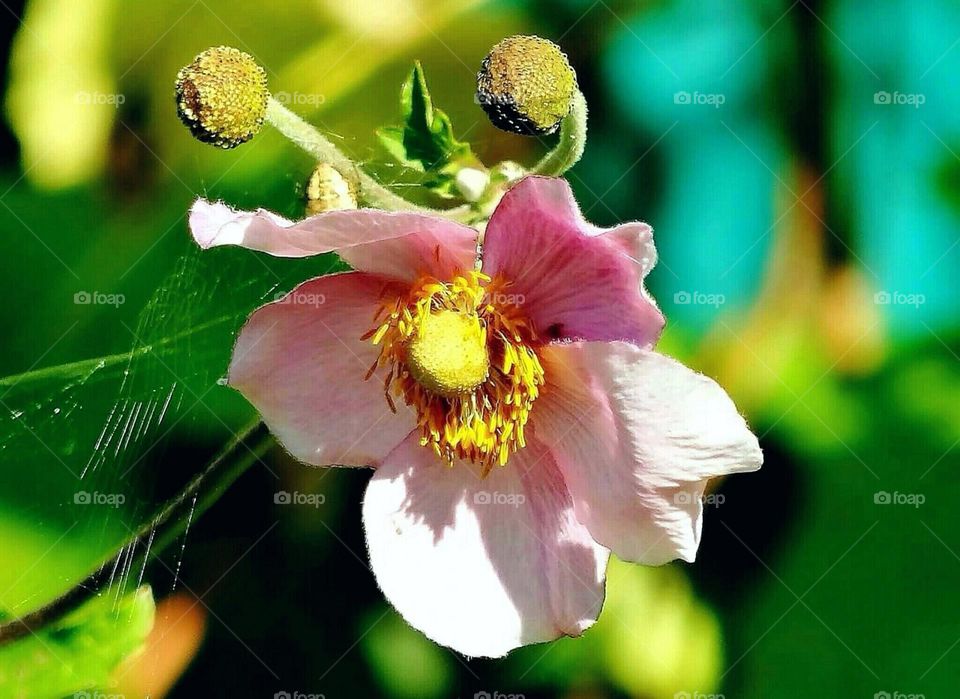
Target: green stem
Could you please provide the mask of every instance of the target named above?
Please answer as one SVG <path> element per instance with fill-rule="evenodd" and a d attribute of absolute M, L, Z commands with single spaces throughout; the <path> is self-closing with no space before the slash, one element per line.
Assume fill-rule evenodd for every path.
<path fill-rule="evenodd" d="M 588 112 L 586 100 L 582 93 L 578 89 L 574 95 L 570 113 L 561 121 L 559 140 L 556 146 L 541 159 L 530 172 L 534 174 L 556 177 L 561 176 L 575 165 L 582 156 L 586 145 Z"/>
<path fill-rule="evenodd" d="M 358 166 L 315 128 L 272 97 L 268 100 L 266 120 L 293 142 L 319 161 L 328 163 L 347 177 L 353 176 L 358 182 L 361 196 L 365 203 L 373 207 L 391 211 L 406 211 L 447 218 L 458 221 L 465 221 L 471 213 L 471 207 L 465 206 L 444 210 L 438 210 L 417 205 L 404 199 L 380 184 Z"/>
<path fill-rule="evenodd" d="M 184 489 L 165 504 L 154 518 L 132 533 L 117 553 L 82 580 L 53 601 L 23 616 L 0 625 L 0 645 L 14 641 L 60 619 L 98 594 L 109 573 L 117 567 L 114 563 L 124 563 L 129 569 L 146 564 L 146 557 L 151 553 L 155 554 L 185 533 L 187 523 L 207 510 L 227 489 L 240 476 L 264 455 L 272 443 L 261 423 L 257 420 L 238 433 L 230 444 L 200 473 L 193 478 Z"/>

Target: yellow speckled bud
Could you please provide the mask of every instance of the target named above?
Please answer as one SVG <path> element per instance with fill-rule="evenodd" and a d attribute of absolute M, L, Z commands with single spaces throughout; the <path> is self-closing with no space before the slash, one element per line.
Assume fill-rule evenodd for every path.
<path fill-rule="evenodd" d="M 179 116 L 198 140 L 223 148 L 233 148 L 251 139 L 260 129 L 264 121 L 269 95 L 265 70 L 248 54 L 233 48 L 221 46 L 209 49 L 199 54 L 194 61 L 177 72 L 176 95 Z"/>
<path fill-rule="evenodd" d="M 306 213 L 310 216 L 329 211 L 354 209 L 358 208 L 356 189 L 353 183 L 349 180 L 339 171 L 327 163 L 319 163 L 309 177 L 306 187 Z"/>
<path fill-rule="evenodd" d="M 517 35 L 501 40 L 485 58 L 478 74 L 477 99 L 495 126 L 504 130 L 525 135 L 543 135 L 554 132 L 561 121 L 570 111 L 574 93 L 577 88 L 576 75 L 565 55 L 556 44 L 536 36 Z"/>

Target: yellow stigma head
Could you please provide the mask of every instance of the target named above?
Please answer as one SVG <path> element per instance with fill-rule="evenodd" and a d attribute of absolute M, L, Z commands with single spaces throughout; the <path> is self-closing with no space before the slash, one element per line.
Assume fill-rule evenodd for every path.
<path fill-rule="evenodd" d="M 525 135 L 543 135 L 554 132 L 561 121 L 570 111 L 574 93 L 577 88 L 576 75 L 565 55 L 557 45 L 540 37 L 519 35 L 505 38 L 495 46 L 483 61 L 478 77 L 477 98 L 495 126 L 504 130 Z"/>
<path fill-rule="evenodd" d="M 384 391 L 387 404 L 395 411 L 394 395 L 416 410 L 421 446 L 427 447 L 452 466 L 456 458 L 481 464 L 484 475 L 496 464 L 505 465 L 511 454 L 526 446 L 525 427 L 544 381 L 544 371 L 537 354 L 535 333 L 520 307 L 499 301 L 504 283 L 477 271 L 469 271 L 444 281 L 428 275 L 420 276 L 408 292 L 399 296 L 385 295 L 374 322 L 379 323 L 361 337 L 380 347 L 379 356 L 367 374 L 368 380 L 378 368 L 385 368 Z"/>
<path fill-rule="evenodd" d="M 443 396 L 452 397 L 471 392 L 487 379 L 489 368 L 489 359 L 485 333 L 477 315 L 453 310 L 439 310 L 425 315 L 407 347 L 407 365 L 415 380 L 428 389 Z"/>
<path fill-rule="evenodd" d="M 269 94 L 265 70 L 249 55 L 234 48 L 220 46 L 206 50 L 178 72 L 176 83 L 176 96 L 179 117 L 198 140 L 223 148 L 233 148 L 251 139 L 260 129 L 264 121 Z"/>

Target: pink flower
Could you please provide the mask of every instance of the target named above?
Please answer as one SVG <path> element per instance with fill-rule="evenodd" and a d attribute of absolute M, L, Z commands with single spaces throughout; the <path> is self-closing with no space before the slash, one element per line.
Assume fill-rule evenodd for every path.
<path fill-rule="evenodd" d="M 584 220 L 565 180 L 530 176 L 507 193 L 486 228 L 481 271 L 475 271 L 476 232 L 469 227 L 424 215 L 364 210 L 330 212 L 294 224 L 265 211 L 237 213 L 221 203 L 196 202 L 189 220 L 200 246 L 237 245 L 287 258 L 335 251 L 358 271 L 307 280 L 286 298 L 256 310 L 238 337 L 228 381 L 248 398 L 286 449 L 303 462 L 374 467 L 362 507 L 371 566 L 383 591 L 408 622 L 434 640 L 470 656 L 500 656 L 521 645 L 581 634 L 598 616 L 603 602 L 605 567 L 610 550 L 623 559 L 652 565 L 695 558 L 701 532 L 703 491 L 710 477 L 758 469 L 763 459 L 757 441 L 724 391 L 709 379 L 652 350 L 665 321 L 642 284 L 656 260 L 650 226 L 638 222 L 600 230 Z"/>

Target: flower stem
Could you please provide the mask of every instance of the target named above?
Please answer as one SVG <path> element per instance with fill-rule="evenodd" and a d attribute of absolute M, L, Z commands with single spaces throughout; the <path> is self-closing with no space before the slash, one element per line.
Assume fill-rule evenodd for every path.
<path fill-rule="evenodd" d="M 404 199 L 377 182 L 357 165 L 314 127 L 272 97 L 268 101 L 266 116 L 267 121 L 294 143 L 321 162 L 326 162 L 348 177 L 353 176 L 358 183 L 361 197 L 365 203 L 373 207 L 391 211 L 406 211 L 447 218 L 464 222 L 472 213 L 471 207 L 463 206 L 446 210 L 439 210 L 417 205 Z"/>
<path fill-rule="evenodd" d="M 582 156 L 586 145 L 588 109 L 585 98 L 580 90 L 576 90 L 570 112 L 561 123 L 559 139 L 557 145 L 540 160 L 531 170 L 531 174 L 557 177 L 562 175 L 574 166 Z"/>

